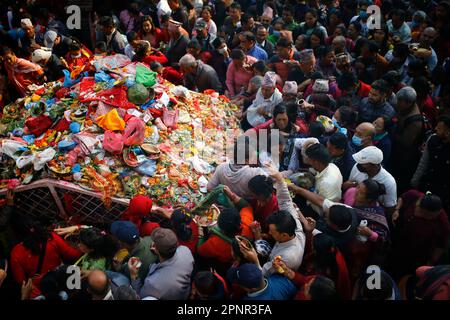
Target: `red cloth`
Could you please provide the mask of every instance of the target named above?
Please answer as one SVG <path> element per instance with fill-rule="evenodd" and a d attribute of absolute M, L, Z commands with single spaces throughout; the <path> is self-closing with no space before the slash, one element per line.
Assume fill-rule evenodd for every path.
<path fill-rule="evenodd" d="M 224 264 L 231 264 L 233 260 L 231 252 L 231 244 L 230 244 L 216 235 L 212 234 L 205 243 L 204 243 L 197 248 L 198 254 L 202 257 L 215 259 L 220 262 Z M 250 224 L 254 221 L 253 216 L 253 211 L 250 206 L 244 208 L 240 210 L 241 222 L 241 235 L 248 238 L 253 239 L 253 234 L 250 228 Z"/>
<path fill-rule="evenodd" d="M 439 112 L 429 94 L 428 96 L 424 99 L 426 100 L 418 101 L 418 106 L 421 112 L 424 113 L 429 120 L 434 125 Z"/>
<path fill-rule="evenodd" d="M 360 85 L 360 87 L 357 93 L 358 96 L 363 97 L 363 98 L 368 97 L 369 93 L 371 90 L 371 86 L 361 81 L 359 81 Z"/>
<path fill-rule="evenodd" d="M 276 193 L 273 193 L 271 200 L 264 206 L 259 206 L 256 200 L 253 200 L 251 204 L 254 210 L 254 216 L 255 220 L 259 222 L 261 226 L 263 234 L 268 232 L 268 228 L 267 219 L 272 213 L 279 210 L 277 196 L 276 198 Z"/>
<path fill-rule="evenodd" d="M 52 124 L 52 120 L 47 116 L 45 115 L 41 115 L 37 117 L 30 118 L 26 120 L 25 125 L 28 129 L 30 133 L 34 134 L 37 138 L 38 137 L 50 128 Z"/>
<path fill-rule="evenodd" d="M 90 61 L 93 56 L 92 52 L 86 47 L 85 48 L 84 44 L 81 50 L 81 57 L 77 58 L 72 58 L 70 52 L 66 54 L 66 55 L 65 59 L 69 67 L 70 72 L 74 71 L 77 67 L 83 67 L 81 71 L 89 71 L 91 64 L 90 66 Z"/>
<path fill-rule="evenodd" d="M 51 233 L 51 237 L 47 242 L 46 251 L 42 266 L 41 276 L 33 278 L 33 289 L 31 297 L 34 298 L 40 294 L 39 285 L 43 275 L 52 270 L 53 270 L 64 262 L 72 263 L 82 255 L 82 252 L 70 246 L 60 237 L 54 233 Z M 16 282 L 21 285 L 23 281 L 26 281 L 34 276 L 37 270 L 39 259 L 39 255 L 34 255 L 29 250 L 24 247 L 23 243 L 19 243 L 13 248 L 11 254 L 11 271 Z"/>
<path fill-rule="evenodd" d="M 147 221 L 149 222 L 144 222 L 141 226 L 139 230 L 141 238 L 142 237 L 151 236 L 152 232 L 156 229 L 160 227 L 159 223 Z"/>
<path fill-rule="evenodd" d="M 70 122 L 69 122 L 64 118 L 62 118 L 56 125 L 53 129 L 59 132 L 63 132 L 67 130 L 69 130 Z"/>
<path fill-rule="evenodd" d="M 161 76 L 168 81 L 171 82 L 176 85 L 180 85 L 183 84 L 183 78 L 182 74 L 175 69 L 171 67 L 164 67 Z"/>
<path fill-rule="evenodd" d="M 147 56 L 143 59 L 143 63 L 147 64 L 149 67 L 152 62 L 156 61 L 162 64 L 163 65 L 168 63 L 168 60 L 166 56 L 162 53 L 158 51 L 156 51 L 151 55 Z"/>
<path fill-rule="evenodd" d="M 133 222 L 139 229 L 141 226 L 143 218 L 151 213 L 153 201 L 148 196 L 138 195 L 133 198 L 130 201 L 128 209 L 123 213 L 121 219 Z"/>
<path fill-rule="evenodd" d="M 151 31 L 155 31 L 153 33 L 154 38 L 153 41 L 150 41 L 152 47 L 154 48 L 158 48 L 161 41 L 162 42 L 168 43 L 170 39 L 164 35 L 161 29 L 157 28 L 156 28 Z M 139 32 L 138 34 L 140 39 L 143 39 L 144 34 L 143 36 L 142 32 Z"/>

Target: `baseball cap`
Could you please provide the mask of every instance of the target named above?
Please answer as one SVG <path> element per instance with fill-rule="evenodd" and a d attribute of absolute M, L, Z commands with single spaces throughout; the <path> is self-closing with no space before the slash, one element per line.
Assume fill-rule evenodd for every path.
<path fill-rule="evenodd" d="M 353 155 L 354 160 L 359 164 L 381 164 L 383 160 L 383 155 L 382 151 L 378 148 L 374 146 L 370 146 L 363 149 L 357 153 Z"/>
<path fill-rule="evenodd" d="M 205 22 L 201 20 L 200 20 L 196 22 L 195 25 L 194 29 L 197 30 L 202 30 L 206 28 L 207 26 L 206 22 Z"/>
<path fill-rule="evenodd" d="M 238 267 L 234 268 L 230 268 L 227 273 L 227 277 L 230 283 L 235 283 L 242 286 L 246 288 L 252 289 L 257 288 L 261 285 L 262 277 L 263 277 L 262 272 L 258 266 L 254 264 L 249 263 L 245 263 Z"/>
<path fill-rule="evenodd" d="M 111 225 L 110 229 L 111 233 L 119 239 L 119 240 L 128 244 L 134 244 L 139 238 L 140 237 L 138 229 L 134 223 L 127 221 L 116 221 L 111 224 Z"/>
<path fill-rule="evenodd" d="M 44 36 L 44 45 L 49 48 L 53 48 L 54 44 L 55 41 L 58 35 L 57 32 L 53 31 L 54 30 L 50 30 L 46 32 Z"/>
<path fill-rule="evenodd" d="M 158 228 L 152 231 L 151 237 L 153 241 L 155 246 L 159 253 L 166 256 L 174 253 L 177 248 L 178 244 L 178 240 L 176 234 L 171 229 L 163 228 Z"/>

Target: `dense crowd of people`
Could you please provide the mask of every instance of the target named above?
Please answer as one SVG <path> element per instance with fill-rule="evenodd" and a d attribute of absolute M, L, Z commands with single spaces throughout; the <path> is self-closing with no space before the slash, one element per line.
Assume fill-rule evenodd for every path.
<path fill-rule="evenodd" d="M 67 73 L 94 74 L 92 62 L 108 55 L 124 54 L 134 61 L 144 63 L 163 78 L 194 91 L 216 90 L 241 108 L 235 115 L 244 133 L 235 143 L 235 150 L 245 150 L 244 164 L 233 159 L 219 165 L 207 185 L 209 204 L 216 203 L 220 211 L 216 225 L 209 228 L 200 226 L 186 208 L 166 208 L 155 206 L 149 196 L 134 196 L 127 211 L 109 226 L 78 225 L 52 229 L 42 220 L 14 213 L 14 191 L 8 191 L 0 215 L 0 296 L 4 299 L 81 300 L 188 300 L 292 300 L 364 300 L 449 299 L 450 269 L 449 233 L 450 185 L 450 2 L 429 0 L 394 1 L 366 0 L 246 0 L 144 0 L 125 3 L 91 0 L 88 14 L 83 14 L 82 30 L 70 30 L 66 24 L 65 1 L 11 1 L 0 9 L 0 108 L 31 93 L 28 86 L 63 79 Z M 255 150 L 250 140 L 264 130 L 279 130 L 279 161 L 270 162 L 258 157 L 271 150 Z M 81 268 L 81 289 L 67 287 L 70 264 Z M 368 288 L 368 266 L 378 266 L 379 288 Z M 381 13 L 379 25 L 373 26 L 366 8 L 377 4 Z"/>

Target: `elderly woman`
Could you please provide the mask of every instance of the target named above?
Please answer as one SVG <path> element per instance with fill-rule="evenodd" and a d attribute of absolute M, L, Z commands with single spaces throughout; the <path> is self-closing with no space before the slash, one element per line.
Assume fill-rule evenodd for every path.
<path fill-rule="evenodd" d="M 276 88 L 276 76 L 275 72 L 270 71 L 265 74 L 261 88 L 259 89 L 255 99 L 252 104 L 247 111 L 246 119 L 250 127 L 255 127 L 265 122 L 270 119 L 274 107 L 282 101 L 282 95 L 280 91 Z M 243 125 L 243 129 L 249 129 L 249 127 L 245 128 Z"/>
<path fill-rule="evenodd" d="M 231 53 L 232 62 L 229 64 L 226 75 L 226 83 L 229 93 L 229 97 L 234 97 L 243 91 L 247 86 L 250 80 L 253 76 L 253 72 L 252 65 L 258 60 L 251 56 L 246 55 L 241 49 L 234 49 Z"/>
<path fill-rule="evenodd" d="M 25 59 L 18 58 L 10 48 L 5 47 L 1 52 L 2 59 L 4 63 L 5 69 L 7 73 L 9 81 L 13 84 L 17 91 L 21 96 L 25 96 L 27 92 L 27 88 L 29 85 L 39 83 L 41 78 L 44 74 L 44 70 L 40 66 Z"/>

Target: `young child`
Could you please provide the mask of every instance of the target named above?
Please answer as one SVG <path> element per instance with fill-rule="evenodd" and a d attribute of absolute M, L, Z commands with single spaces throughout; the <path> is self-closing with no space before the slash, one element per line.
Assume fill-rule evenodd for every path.
<path fill-rule="evenodd" d="M 171 82 L 176 85 L 182 85 L 183 81 L 182 74 L 175 69 L 171 67 L 163 67 L 162 64 L 156 61 L 153 61 L 150 65 L 151 69 L 156 72 L 163 78 Z"/>

